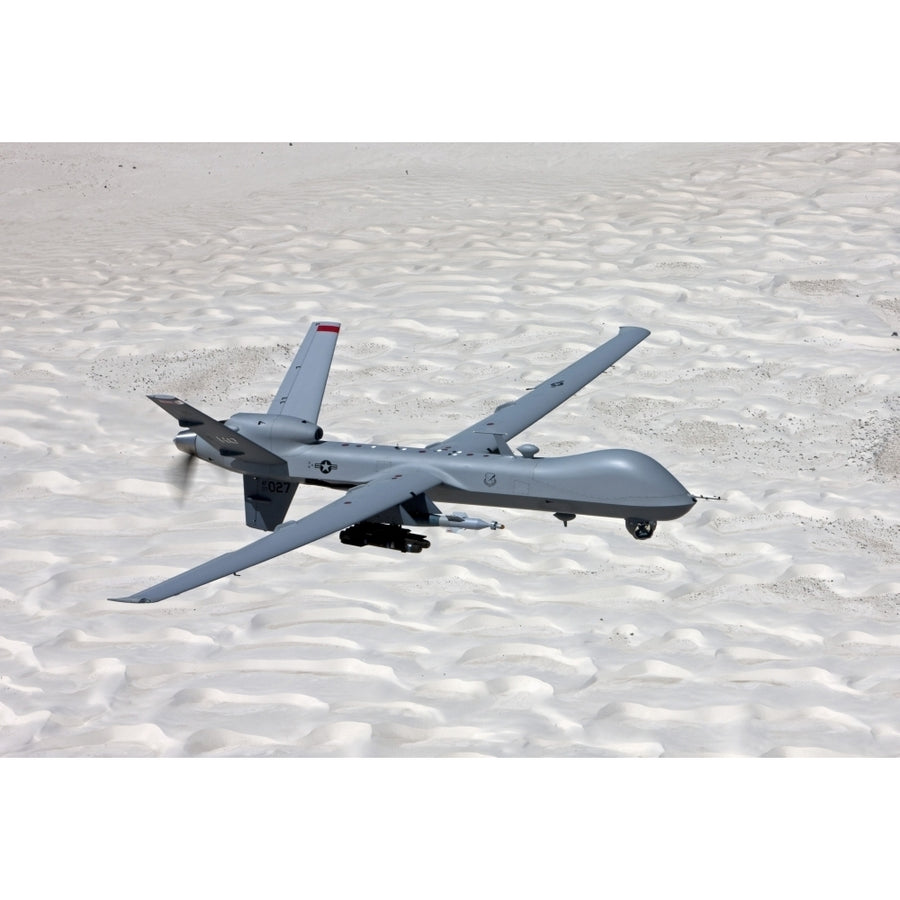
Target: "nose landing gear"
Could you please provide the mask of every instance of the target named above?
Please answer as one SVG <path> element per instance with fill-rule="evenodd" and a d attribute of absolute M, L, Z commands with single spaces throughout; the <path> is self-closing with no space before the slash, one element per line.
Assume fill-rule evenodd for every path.
<path fill-rule="evenodd" d="M 646 520 L 634 518 L 627 518 L 625 521 L 626 528 L 633 537 L 638 540 L 646 540 L 653 536 L 657 523 Z"/>

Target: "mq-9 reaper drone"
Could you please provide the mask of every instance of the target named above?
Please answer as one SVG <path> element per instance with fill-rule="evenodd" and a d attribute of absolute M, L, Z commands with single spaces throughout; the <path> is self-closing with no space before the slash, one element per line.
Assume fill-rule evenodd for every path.
<path fill-rule="evenodd" d="M 697 500 L 661 464 L 640 452 L 613 448 L 557 458 L 539 458 L 536 446 L 524 443 L 515 454 L 507 442 L 564 402 L 644 340 L 651 332 L 640 327 L 620 327 L 619 334 L 511 403 L 501 405 L 494 413 L 447 439 L 423 448 L 326 441 L 317 421 L 340 327 L 337 322 L 314 322 L 310 328 L 266 414 L 240 413 L 220 422 L 169 394 L 148 397 L 176 419 L 183 430 L 173 439 L 177 448 L 187 455 L 186 466 L 200 459 L 243 475 L 246 525 L 273 533 L 119 601 L 135 603 L 157 602 L 255 565 L 339 531 L 342 543 L 419 553 L 431 544 L 409 527 L 441 526 L 458 529 L 496 529 L 504 526 L 462 513 L 444 514 L 435 502 L 549 511 L 566 524 L 578 515 L 621 518 L 635 539 L 650 539 L 659 520 L 673 520 L 686 514 Z M 299 484 L 326 486 L 346 492 L 337 500 L 294 522 L 283 522 Z"/>

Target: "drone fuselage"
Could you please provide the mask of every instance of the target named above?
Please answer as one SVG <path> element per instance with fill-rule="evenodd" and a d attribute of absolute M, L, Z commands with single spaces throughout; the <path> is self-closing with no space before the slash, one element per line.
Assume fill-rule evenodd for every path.
<path fill-rule="evenodd" d="M 441 486 L 428 493 L 435 501 L 461 504 L 524 509 L 556 513 L 654 521 L 675 519 L 689 512 L 696 500 L 672 474 L 650 457 L 634 450 L 610 449 L 550 458 L 322 440 L 306 443 L 267 442 L 263 445 L 285 459 L 283 465 L 250 464 L 239 456 L 222 455 L 222 449 L 188 434 L 175 441 L 180 448 L 223 468 L 271 481 L 270 489 L 285 483 L 311 484 L 346 490 L 370 481 L 384 471 L 408 462 L 441 472 Z M 261 435 L 249 425 L 254 416 L 243 414 L 228 421 L 228 426 L 262 444 Z M 259 428 L 268 427 L 261 415 Z"/>

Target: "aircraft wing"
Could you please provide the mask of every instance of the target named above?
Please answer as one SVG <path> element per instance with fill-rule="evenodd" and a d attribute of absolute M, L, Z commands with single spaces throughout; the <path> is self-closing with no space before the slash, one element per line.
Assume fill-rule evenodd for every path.
<path fill-rule="evenodd" d="M 440 484 L 443 478 L 438 471 L 426 467 L 398 466 L 385 471 L 372 481 L 348 491 L 345 495 L 302 519 L 285 524 L 272 533 L 238 550 L 230 552 L 128 597 L 111 599 L 121 602 L 138 603 L 157 602 L 250 567 L 305 545 L 376 515 Z"/>
<path fill-rule="evenodd" d="M 568 399 L 620 359 L 648 336 L 651 332 L 640 327 L 626 326 L 620 328 L 618 335 L 539 385 L 515 401 L 501 406 L 491 415 L 446 440 L 430 445 L 429 449 L 440 449 L 511 454 L 506 442 L 540 419 Z"/>

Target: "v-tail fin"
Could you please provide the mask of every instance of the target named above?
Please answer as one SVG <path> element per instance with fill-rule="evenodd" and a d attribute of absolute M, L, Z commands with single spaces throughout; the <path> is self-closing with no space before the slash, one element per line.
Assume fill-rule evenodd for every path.
<path fill-rule="evenodd" d="M 282 524 L 298 487 L 298 483 L 279 479 L 244 474 L 245 513 L 247 525 L 264 531 L 272 531 Z"/>
<path fill-rule="evenodd" d="M 290 416 L 313 423 L 317 422 L 321 405 L 340 328 L 340 322 L 314 322 L 310 327 L 268 410 L 268 414 Z"/>

